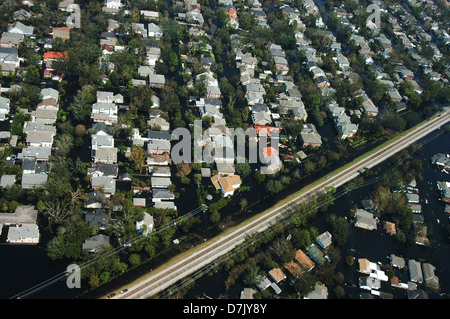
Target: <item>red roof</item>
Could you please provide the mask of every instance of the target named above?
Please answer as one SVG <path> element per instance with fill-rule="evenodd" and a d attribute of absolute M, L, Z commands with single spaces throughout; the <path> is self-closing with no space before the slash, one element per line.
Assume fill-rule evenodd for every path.
<path fill-rule="evenodd" d="M 278 153 L 276 149 L 270 146 L 271 147 L 265 147 L 263 150 L 263 156 L 266 157 L 273 155 L 278 155 Z"/>
<path fill-rule="evenodd" d="M 50 59 L 67 59 L 69 58 L 68 53 L 67 51 L 61 52 L 50 51 L 44 53 L 44 61 L 46 61 Z"/>
<path fill-rule="evenodd" d="M 255 125 L 254 127 L 256 131 L 259 135 L 263 134 L 264 135 L 270 135 L 272 131 L 277 130 L 279 133 L 281 130 L 281 128 L 279 127 L 263 126 L 259 125 Z"/>

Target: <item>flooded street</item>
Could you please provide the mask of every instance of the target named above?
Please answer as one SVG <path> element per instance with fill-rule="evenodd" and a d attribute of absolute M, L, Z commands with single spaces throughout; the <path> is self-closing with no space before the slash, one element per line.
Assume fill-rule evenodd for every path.
<path fill-rule="evenodd" d="M 357 262 L 350 268 L 345 262 L 345 257 L 366 258 L 373 262 L 388 263 L 388 257 L 392 254 L 404 257 L 406 260 L 413 259 L 431 263 L 436 267 L 436 274 L 439 278 L 442 293 L 450 294 L 450 280 L 448 264 L 450 260 L 450 242 L 448 236 L 449 219 L 443 210 L 443 205 L 438 201 L 436 180 L 450 180 L 450 176 L 431 167 L 430 157 L 437 152 L 450 153 L 450 133 L 440 130 L 426 137 L 421 151 L 413 156 L 422 160 L 421 179 L 417 181 L 425 222 L 432 234 L 430 247 L 398 242 L 396 238 L 388 235 L 380 227 L 375 231 L 368 231 L 351 226 L 349 239 L 344 246 L 340 247 L 341 258 L 334 272 L 343 272 L 345 279 L 343 286 L 348 296 L 358 297 L 359 293 L 358 283 Z M 2 259 L 0 270 L 4 273 L 0 298 L 9 298 L 46 281 L 60 274 L 66 270 L 68 262 L 52 262 L 40 244 L 36 246 L 10 245 L 2 244 L 0 248 Z M 213 276 L 204 275 L 196 281 L 193 288 L 186 294 L 184 298 L 202 298 L 206 296 L 213 298 L 239 298 L 243 285 L 239 281 L 227 291 L 224 283 L 228 275 L 220 271 Z M 334 205 L 325 213 L 318 213 L 315 218 L 308 223 L 307 227 L 316 227 L 320 233 L 326 231 L 325 217 L 330 214 L 341 216 L 349 216 L 350 210 L 354 205 L 369 197 L 376 184 L 374 183 L 350 192 L 336 199 Z M 246 197 L 249 203 L 255 203 L 250 209 L 256 212 L 275 204 L 278 199 L 265 200 L 264 184 L 252 186 L 251 192 L 237 193 L 232 202 L 221 211 L 221 215 L 226 216 L 237 211 L 240 197 Z M 109 284 L 81 297 L 82 298 L 95 298 L 148 272 L 163 260 L 155 259 Z M 75 298 L 80 291 L 67 288 L 65 280 L 53 283 L 29 298 Z M 189 186 L 177 184 L 181 197 L 175 200 L 181 215 L 197 207 L 195 192 L 196 185 L 192 182 Z M 217 233 L 217 227 L 211 227 L 208 214 L 203 214 L 201 228 L 193 231 L 200 237 L 210 237 Z M 283 290 L 279 298 L 291 294 L 289 283 L 284 281 L 279 287 Z M 402 283 L 408 281 L 408 273 L 396 270 L 396 274 Z M 385 173 L 387 161 L 372 170 L 378 173 Z M 288 193 L 294 192 L 308 183 L 309 179 L 289 189 Z M 394 298 L 406 298 L 406 292 L 400 291 Z M 244 219 L 246 214 L 240 214 L 238 219 Z M 334 297 L 329 289 L 329 298 Z M 282 193 L 280 198 L 288 194 Z M 208 181 L 203 182 L 208 186 Z M 436 298 L 440 296 L 429 296 Z"/>
<path fill-rule="evenodd" d="M 341 256 L 334 273 L 342 272 L 345 278 L 343 286 L 346 293 L 346 298 L 357 298 L 361 292 L 368 292 L 357 287 L 360 275 L 357 271 L 358 267 L 357 258 L 365 258 L 370 261 L 385 265 L 389 264 L 389 256 L 393 254 L 404 258 L 406 263 L 411 259 L 422 262 L 428 262 L 436 267 L 435 273 L 439 280 L 441 292 L 447 296 L 440 296 L 436 294 L 429 294 L 429 298 L 448 298 L 450 291 L 450 270 L 448 266 L 450 259 L 449 216 L 444 213 L 443 205 L 438 201 L 436 181 L 441 180 L 450 181 L 450 176 L 433 168 L 430 162 L 430 157 L 434 154 L 439 152 L 450 153 L 450 133 L 441 131 L 429 135 L 420 142 L 423 143 L 422 150 L 412 157 L 422 159 L 421 179 L 417 181 L 422 209 L 431 244 L 429 247 L 407 242 L 402 243 L 394 236 L 389 236 L 378 224 L 378 229 L 371 231 L 358 228 L 351 224 L 349 230 L 349 237 L 347 243 L 340 248 Z M 207 296 L 214 298 L 239 298 L 242 290 L 245 286 L 240 279 L 230 290 L 225 290 L 224 282 L 228 276 L 222 270 L 212 277 L 205 275 L 196 282 L 194 287 L 186 294 L 184 298 L 203 298 Z M 336 199 L 333 206 L 325 213 L 318 213 L 314 219 L 310 221 L 305 228 L 316 227 L 320 233 L 327 231 L 325 223 L 325 216 L 332 214 L 348 218 L 351 209 L 355 204 L 359 205 L 362 199 L 368 199 L 376 184 L 377 183 L 359 188 Z M 398 289 L 393 289 L 388 285 L 382 285 L 383 291 L 392 294 L 395 299 L 407 299 L 406 290 Z M 409 273 L 405 270 L 395 269 L 395 275 L 399 277 L 399 281 L 405 283 L 409 282 Z M 285 281 L 279 284 L 283 292 L 277 297 L 282 299 L 291 293 L 290 284 Z M 372 170 L 376 172 L 386 172 L 387 161 Z M 350 267 L 345 262 L 345 256 L 355 256 L 355 263 Z M 333 298 L 333 292 L 330 288 L 328 298 Z"/>

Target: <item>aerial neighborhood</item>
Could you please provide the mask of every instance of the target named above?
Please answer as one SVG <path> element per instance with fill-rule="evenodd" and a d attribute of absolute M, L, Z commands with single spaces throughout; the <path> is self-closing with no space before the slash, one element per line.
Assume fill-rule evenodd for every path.
<path fill-rule="evenodd" d="M 131 248 L 105 263 L 91 266 L 83 278 L 91 288 L 99 287 L 131 269 L 169 253 L 183 251 L 257 213 L 349 161 L 440 112 L 449 101 L 449 2 L 438 0 L 345 1 L 191 0 L 170 0 L 22 1 L 2 1 L 0 32 L 0 193 L 0 242 L 9 244 L 42 246 L 51 260 L 72 260 L 81 264 L 119 247 Z M 362 198 L 351 199 L 353 208 L 341 208 L 341 215 L 327 213 L 341 193 L 332 187 L 293 210 L 288 222 L 261 241 L 256 237 L 254 249 L 268 252 L 221 262 L 227 289 L 238 282 L 244 282 L 239 299 L 290 297 L 302 299 L 354 298 L 427 298 L 442 291 L 443 269 L 427 260 L 390 251 L 383 261 L 345 249 L 354 234 L 378 236 L 423 249 L 433 248 L 435 232 L 428 222 L 423 179 L 422 164 L 404 152 L 404 166 L 388 169 L 375 187 Z M 445 214 L 450 214 L 450 149 L 444 147 L 427 161 L 442 178 L 429 184 Z M 251 129 L 254 134 L 245 140 L 246 158 L 240 158 L 232 128 Z M 366 170 L 345 187 L 346 193 L 361 186 L 376 171 Z M 200 161 L 175 161 L 177 153 L 195 154 L 196 148 L 203 152 Z M 371 20 L 367 6 L 375 5 L 381 21 Z M 308 226 L 316 215 L 323 215 L 324 227 Z M 178 128 L 188 129 L 190 141 L 177 135 Z M 73 19 L 81 21 L 81 28 L 68 22 Z M 189 143 L 180 151 L 176 143 Z M 258 149 L 256 160 L 251 156 Z"/>

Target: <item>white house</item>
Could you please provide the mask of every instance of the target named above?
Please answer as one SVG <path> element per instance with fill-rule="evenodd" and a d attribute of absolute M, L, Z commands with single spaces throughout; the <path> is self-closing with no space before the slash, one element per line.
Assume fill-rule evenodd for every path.
<path fill-rule="evenodd" d="M 152 216 L 146 212 L 144 212 L 144 217 L 142 221 L 137 221 L 136 224 L 136 230 L 142 230 L 143 234 L 146 235 L 150 233 L 153 229 L 154 223 L 153 216 Z"/>
<path fill-rule="evenodd" d="M 6 117 L 6 113 L 7 115 L 10 111 L 10 99 L 2 97 L 0 97 L 0 121 L 4 121 Z"/>
<path fill-rule="evenodd" d="M 91 116 L 95 122 L 104 122 L 107 124 L 111 124 L 116 122 L 117 120 L 118 106 L 114 103 L 107 103 L 97 102 L 93 104 L 92 109 L 92 114 Z"/>
<path fill-rule="evenodd" d="M 118 9 L 122 8 L 123 4 L 122 5 L 121 0 L 105 0 L 105 7 L 109 9 Z"/>
<path fill-rule="evenodd" d="M 39 230 L 38 225 L 34 224 L 23 224 L 19 226 L 19 225 L 9 227 L 8 233 L 6 241 L 13 244 L 37 244 L 39 241 Z"/>
<path fill-rule="evenodd" d="M 211 181 L 217 190 L 221 190 L 222 193 L 225 197 L 233 195 L 235 189 L 237 189 L 242 184 L 241 179 L 239 175 L 235 175 L 227 176 L 223 177 L 219 175 L 215 175 L 211 177 Z"/>

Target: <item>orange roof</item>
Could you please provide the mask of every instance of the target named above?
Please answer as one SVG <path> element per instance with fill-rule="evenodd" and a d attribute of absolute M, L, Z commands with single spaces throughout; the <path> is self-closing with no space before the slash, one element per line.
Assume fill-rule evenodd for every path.
<path fill-rule="evenodd" d="M 300 249 L 296 251 L 296 255 L 295 258 L 305 269 L 309 271 L 310 270 L 313 268 L 314 268 L 314 262 Z"/>
<path fill-rule="evenodd" d="M 219 175 L 215 175 L 211 177 L 211 181 L 217 190 L 218 190 L 222 188 L 225 192 L 231 192 L 234 190 L 234 186 L 239 185 L 241 184 L 241 180 L 239 175 L 234 175 L 230 176 L 222 177 Z"/>
<path fill-rule="evenodd" d="M 220 185 L 219 185 L 218 181 L 220 177 L 219 175 L 215 175 L 211 177 L 211 181 L 215 187 L 217 191 L 218 190 L 220 189 Z"/>
<path fill-rule="evenodd" d="M 296 278 L 302 275 L 304 271 L 302 270 L 298 264 L 294 262 L 290 262 L 290 263 L 284 265 L 284 268 L 295 278 Z"/>
<path fill-rule="evenodd" d="M 44 53 L 44 61 L 51 59 L 67 59 L 69 58 L 68 53 L 67 51 L 61 52 L 50 51 Z"/>
<path fill-rule="evenodd" d="M 391 279 L 391 284 L 393 285 L 397 285 L 398 287 L 399 283 L 399 278 L 395 276 L 392 278 Z"/>
<path fill-rule="evenodd" d="M 272 147 L 265 147 L 263 150 L 263 156 L 266 157 L 273 155 L 278 155 L 278 153 L 276 149 Z"/>
<path fill-rule="evenodd" d="M 277 282 L 277 283 L 286 278 L 286 276 L 281 269 L 277 268 L 275 268 L 269 271 L 270 276 Z"/>
<path fill-rule="evenodd" d="M 260 125 L 255 125 L 254 127 L 257 133 L 259 134 L 270 135 L 272 131 L 277 130 L 277 131 L 281 131 L 281 128 L 279 127 L 264 126 Z"/>
<path fill-rule="evenodd" d="M 388 234 L 392 235 L 396 235 L 396 227 L 395 223 L 389 222 L 386 221 L 385 225 L 386 231 Z"/>
<path fill-rule="evenodd" d="M 53 27 L 52 30 L 55 31 L 59 30 L 60 31 L 70 31 L 70 28 L 68 27 Z"/>

